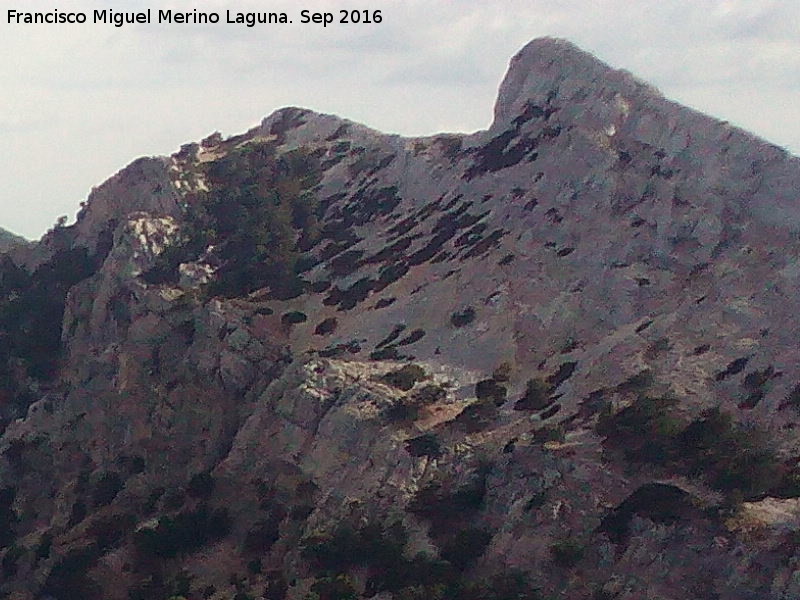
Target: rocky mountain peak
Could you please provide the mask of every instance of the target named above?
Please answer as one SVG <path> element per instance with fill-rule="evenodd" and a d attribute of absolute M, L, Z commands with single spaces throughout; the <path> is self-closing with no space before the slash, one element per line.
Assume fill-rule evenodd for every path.
<path fill-rule="evenodd" d="M 497 101 L 495 105 L 493 129 L 505 126 L 513 119 L 523 113 L 527 104 L 532 103 L 544 104 L 551 103 L 557 98 L 562 102 L 578 99 L 584 100 L 588 95 L 608 103 L 617 94 L 629 95 L 644 92 L 654 97 L 660 96 L 657 90 L 633 77 L 628 72 L 614 69 L 569 41 L 561 38 L 544 37 L 532 40 L 511 59 L 508 70 L 500 86 Z"/>
<path fill-rule="evenodd" d="M 225 139 L 217 133 L 168 157 L 137 160 L 92 193 L 76 224 L 51 230 L 28 261 L 0 260 L 0 594 L 23 600 L 141 600 L 153 598 L 378 599 L 637 598 L 800 598 L 800 580 L 794 567 L 800 494 L 800 410 L 798 160 L 741 130 L 670 102 L 627 73 L 614 70 L 564 40 L 534 40 L 511 61 L 489 131 L 415 138 L 385 135 L 344 119 L 292 107 L 277 110 L 245 134 Z"/>

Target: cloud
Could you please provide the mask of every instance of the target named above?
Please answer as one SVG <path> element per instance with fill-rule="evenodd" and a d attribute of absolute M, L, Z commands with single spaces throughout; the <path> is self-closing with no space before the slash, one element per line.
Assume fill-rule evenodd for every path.
<path fill-rule="evenodd" d="M 73 215 L 90 189 L 137 156 L 168 153 L 219 128 L 226 134 L 240 133 L 280 106 L 298 105 L 345 116 L 384 131 L 416 136 L 443 131 L 471 131 L 488 126 L 497 88 L 511 56 L 529 40 L 542 35 L 566 37 L 616 67 L 624 68 L 659 87 L 667 96 L 749 129 L 795 152 L 800 152 L 800 128 L 794 114 L 800 79 L 800 4 L 773 0 L 670 1 L 572 0 L 556 3 L 541 0 L 373 1 L 369 7 L 383 11 L 381 25 L 339 25 L 233 26 L 156 25 L 8 26 L 4 12 L 15 5 L 0 1 L 0 89 L 0 126 L 6 154 L 0 173 L 0 225 L 30 237 L 39 236 L 61 214 Z M 290 0 L 219 0 L 154 2 L 150 0 L 74 0 L 66 3 L 72 10 L 169 8 L 183 10 L 285 11 L 296 17 L 302 7 Z M 336 10 L 350 1 L 308 0 L 302 4 L 310 10 Z M 24 10 L 52 10 L 53 2 L 30 0 Z"/>

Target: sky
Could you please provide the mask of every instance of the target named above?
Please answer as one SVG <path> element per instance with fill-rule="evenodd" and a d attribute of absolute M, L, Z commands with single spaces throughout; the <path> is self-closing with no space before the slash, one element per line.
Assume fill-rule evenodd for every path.
<path fill-rule="evenodd" d="M 624 68 L 659 88 L 665 96 L 749 130 L 796 154 L 800 153 L 800 4 L 794 0 L 369 0 L 195 0 L 0 0 L 0 226 L 32 239 L 41 236 L 63 214 L 71 220 L 92 189 L 139 156 L 172 154 L 183 144 L 220 130 L 226 136 L 244 132 L 280 106 L 300 106 L 349 118 L 385 132 L 412 136 L 446 132 L 471 132 L 489 127 L 497 89 L 511 57 L 531 39 L 543 36 L 565 37 L 617 68 Z M 287 11 L 294 24 L 247 27 L 241 25 L 143 24 L 26 25 L 8 24 L 7 10 L 68 12 L 102 10 L 139 11 L 149 9 L 218 11 L 225 21 L 225 12 Z M 300 10 L 327 12 L 364 8 L 381 11 L 381 24 L 300 24 Z"/>

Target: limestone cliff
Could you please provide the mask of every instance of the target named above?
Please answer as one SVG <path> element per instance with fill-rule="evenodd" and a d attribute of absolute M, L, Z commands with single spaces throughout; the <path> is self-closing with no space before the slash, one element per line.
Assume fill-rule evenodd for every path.
<path fill-rule="evenodd" d="M 246 134 L 224 140 L 218 133 L 167 158 L 138 160 L 93 192 L 74 225 L 50 232 L 34 249 L 2 263 L 0 310 L 0 454 L 0 593 L 10 598 L 236 598 L 300 599 L 719 598 L 788 599 L 800 594 L 796 564 L 800 389 L 797 301 L 800 159 L 738 129 L 675 104 L 629 74 L 612 69 L 563 40 L 534 40 L 511 60 L 488 131 L 410 139 L 388 136 L 338 117 L 282 108 Z"/>

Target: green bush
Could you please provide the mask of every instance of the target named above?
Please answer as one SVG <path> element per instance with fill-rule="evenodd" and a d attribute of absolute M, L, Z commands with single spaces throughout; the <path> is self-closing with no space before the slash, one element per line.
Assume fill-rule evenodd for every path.
<path fill-rule="evenodd" d="M 304 284 L 297 274 L 308 266 L 302 264 L 303 255 L 295 240 L 301 236 L 307 249 L 319 240 L 319 205 L 310 190 L 319 182 L 320 170 L 316 159 L 301 148 L 278 156 L 275 143 L 248 143 L 233 150 L 221 158 L 203 165 L 209 192 L 197 193 L 187 214 L 181 240 L 160 255 L 154 267 L 143 277 L 152 283 L 176 282 L 179 263 L 195 260 L 211 245 L 217 246 L 216 253 L 222 264 L 218 272 L 218 279 L 208 286 L 209 293 L 231 297 L 243 295 L 269 285 L 273 298 L 288 299 L 303 293 Z"/>
<path fill-rule="evenodd" d="M 132 529 L 136 521 L 133 515 L 129 514 L 114 514 L 93 521 L 87 530 L 88 535 L 94 538 L 97 548 L 103 552 L 117 545 Z"/>
<path fill-rule="evenodd" d="M 552 389 L 543 379 L 539 378 L 527 380 L 526 390 L 522 397 L 515 403 L 514 410 L 533 410 L 531 411 L 542 410 L 554 402 L 550 396 Z"/>
<path fill-rule="evenodd" d="M 52 257 L 31 273 L 17 266 L 6 255 L 0 256 L 0 285 L 3 293 L 0 297 L 0 380 L 7 378 L 14 387 L 11 364 L 19 360 L 26 369 L 29 375 L 37 379 L 50 379 L 54 375 L 62 349 L 61 343 L 62 325 L 67 294 L 72 287 L 95 273 L 104 256 L 100 255 L 100 248 L 97 256 L 90 256 L 85 248 L 57 250 Z"/>
<path fill-rule="evenodd" d="M 14 544 L 7 549 L 5 554 L 0 562 L 0 568 L 5 578 L 13 577 L 16 574 L 19 560 L 25 555 L 26 550 L 23 548 Z"/>
<path fill-rule="evenodd" d="M 373 569 L 386 570 L 397 566 L 398 562 L 402 560 L 402 553 L 408 539 L 406 530 L 399 522 L 386 526 L 372 522 L 357 528 L 347 523 L 340 524 L 330 534 L 308 540 L 303 548 L 302 553 L 319 570 L 329 573 L 339 573 L 356 566 L 365 566 Z"/>
<path fill-rule="evenodd" d="M 337 327 L 338 323 L 337 319 L 335 317 L 331 317 L 325 319 L 318 324 L 315 329 L 314 334 L 324 336 L 329 335 L 335 331 Z"/>
<path fill-rule="evenodd" d="M 208 498 L 213 492 L 215 485 L 215 480 L 209 471 L 203 471 L 192 476 L 187 485 L 186 492 L 189 497 L 196 498 Z"/>
<path fill-rule="evenodd" d="M 485 475 L 478 473 L 468 482 L 459 486 L 442 482 L 433 482 L 419 489 L 410 502 L 407 510 L 421 518 L 428 520 L 431 524 L 431 530 L 434 535 L 439 535 L 450 531 L 459 524 L 474 517 L 483 507 L 486 491 L 486 480 Z"/>
<path fill-rule="evenodd" d="M 408 422 L 416 420 L 419 415 L 419 411 L 422 407 L 438 403 L 446 398 L 446 390 L 438 384 L 431 384 L 425 386 L 411 394 L 398 399 L 395 403 L 386 410 L 386 417 L 391 422 Z"/>
<path fill-rule="evenodd" d="M 606 437 L 610 445 L 623 449 L 625 456 L 632 461 L 665 464 L 670 458 L 676 435 L 682 430 L 683 424 L 673 411 L 678 403 L 677 399 L 668 397 L 652 398 L 644 396 L 614 415 L 603 414 L 598 421 L 596 429 L 599 434 Z"/>
<path fill-rule="evenodd" d="M 506 361 L 502 363 L 494 370 L 492 375 L 492 379 L 499 383 L 508 382 L 511 376 L 512 371 L 512 367 L 511 363 Z"/>
<path fill-rule="evenodd" d="M 184 511 L 173 517 L 164 516 L 160 518 L 156 527 L 151 529 L 141 529 L 135 533 L 134 542 L 136 548 L 142 558 L 168 558 L 197 550 L 209 543 L 223 538 L 229 533 L 231 526 L 231 521 L 227 510 L 223 508 L 212 509 L 202 504 L 198 509 Z"/>
<path fill-rule="evenodd" d="M 108 471 L 101 475 L 95 484 L 93 494 L 93 502 L 95 507 L 101 507 L 110 504 L 124 487 L 124 483 L 118 472 Z"/>
<path fill-rule="evenodd" d="M 577 565 L 583 557 L 585 553 L 585 545 L 581 542 L 574 538 L 567 538 L 558 541 L 550 546 L 550 552 L 554 563 L 560 567 L 565 568 L 571 568 Z"/>
<path fill-rule="evenodd" d="M 505 402 L 507 394 L 507 389 L 498 383 L 493 379 L 483 379 L 485 380 L 478 381 L 475 386 L 475 394 L 478 399 L 482 401 L 490 401 L 499 406 Z"/>
<path fill-rule="evenodd" d="M 763 431 L 734 422 L 731 415 L 716 408 L 708 410 L 687 425 L 676 412 L 677 400 L 670 398 L 656 398 L 640 397 L 637 402 L 615 414 L 606 412 L 599 418 L 596 429 L 599 434 L 606 437 L 605 446 L 622 451 L 628 461 L 656 464 L 678 473 L 705 479 L 709 485 L 728 495 L 739 495 L 745 499 L 757 499 L 782 485 L 789 477 Z"/>
<path fill-rule="evenodd" d="M 306 597 L 309 600 L 358 600 L 359 596 L 350 577 L 346 575 L 338 575 L 333 577 L 326 577 L 317 579 L 311 587 L 311 595 Z"/>
<path fill-rule="evenodd" d="M 533 431 L 533 441 L 543 444 L 549 442 L 564 442 L 566 437 L 563 425 L 554 425 L 552 426 L 544 426 Z"/>
<path fill-rule="evenodd" d="M 270 514 L 268 519 L 256 522 L 248 532 L 244 541 L 244 552 L 264 554 L 268 552 L 280 536 L 280 524 L 283 518 L 283 511 L 277 511 Z"/>
<path fill-rule="evenodd" d="M 703 476 L 712 486 L 725 493 L 739 493 L 746 499 L 758 499 L 780 483 L 783 473 L 783 468 L 764 433 L 754 428 L 735 423 L 730 415 L 715 408 L 706 412 L 682 431 L 678 439 L 678 450 L 691 476 Z"/>
<path fill-rule="evenodd" d="M 452 422 L 454 426 L 470 434 L 479 432 L 484 430 L 490 426 L 495 422 L 499 415 L 498 407 L 491 401 L 477 401 L 468 405 L 464 409 Z"/>
<path fill-rule="evenodd" d="M 52 546 L 53 538 L 52 534 L 49 532 L 45 532 L 40 539 L 38 544 L 35 550 L 35 557 L 37 560 L 49 558 Z"/>
<path fill-rule="evenodd" d="M 15 538 L 14 527 L 17 521 L 17 516 L 13 508 L 13 506 L 16 496 L 16 488 L 12 487 L 7 487 L 0 490 L 0 548 L 11 545 Z"/>
<path fill-rule="evenodd" d="M 423 380 L 426 376 L 425 370 L 417 364 L 409 364 L 395 371 L 390 372 L 384 375 L 380 380 L 387 384 L 404 391 L 409 391 L 415 386 L 417 382 Z"/>
<path fill-rule="evenodd" d="M 450 321 L 453 326 L 459 328 L 467 325 L 475 321 L 476 313 L 473 307 L 468 307 L 463 310 L 452 313 Z"/>
<path fill-rule="evenodd" d="M 90 569 L 95 565 L 100 554 L 95 545 L 71 549 L 54 564 L 40 592 L 44 596 L 52 596 L 62 600 L 92 600 L 100 598 L 98 586 L 88 575 Z"/>
<path fill-rule="evenodd" d="M 307 315 L 300 311 L 291 311 L 286 313 L 282 316 L 281 321 L 284 325 L 288 325 L 299 324 L 307 321 Z"/>
<path fill-rule="evenodd" d="M 479 557 L 483 555 L 492 538 L 492 534 L 484 529 L 476 527 L 470 527 L 456 531 L 455 535 L 442 546 L 440 556 L 449 562 L 458 570 L 463 570 L 472 565 Z"/>
<path fill-rule="evenodd" d="M 436 435 L 429 432 L 406 441 L 406 449 L 412 456 L 416 457 L 427 456 L 433 458 L 438 458 L 442 453 L 441 445 Z"/>

